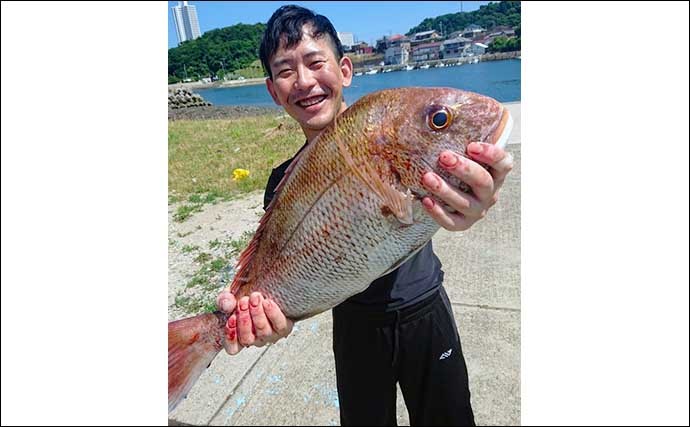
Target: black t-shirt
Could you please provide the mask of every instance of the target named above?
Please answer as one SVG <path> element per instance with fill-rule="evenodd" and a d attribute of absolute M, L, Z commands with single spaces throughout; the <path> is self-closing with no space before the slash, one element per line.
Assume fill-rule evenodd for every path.
<path fill-rule="evenodd" d="M 418 252 L 395 270 L 377 279 L 364 291 L 351 297 L 343 303 L 357 309 L 384 311 L 397 310 L 411 305 L 426 298 L 441 286 L 443 279 L 443 274 L 440 261 L 433 251 L 431 240 Z M 274 191 L 284 175 L 285 171 L 293 160 L 294 157 L 273 170 L 269 178 L 264 195 L 264 210 L 266 210 L 274 195 Z"/>

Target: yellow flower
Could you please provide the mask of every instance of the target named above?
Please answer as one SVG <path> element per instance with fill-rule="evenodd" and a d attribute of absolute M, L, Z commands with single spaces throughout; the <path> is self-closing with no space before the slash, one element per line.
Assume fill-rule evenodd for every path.
<path fill-rule="evenodd" d="M 240 181 L 244 179 L 249 176 L 250 171 L 243 169 L 235 169 L 233 172 L 233 181 Z"/>

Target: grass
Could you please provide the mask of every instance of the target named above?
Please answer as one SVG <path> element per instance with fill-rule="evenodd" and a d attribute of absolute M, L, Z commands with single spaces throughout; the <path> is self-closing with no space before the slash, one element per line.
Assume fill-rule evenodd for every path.
<path fill-rule="evenodd" d="M 237 239 L 226 241 L 215 240 L 211 242 L 220 255 L 215 256 L 205 252 L 199 253 L 194 260 L 201 265 L 186 284 L 184 289 L 178 292 L 175 298 L 175 305 L 189 315 L 198 314 L 205 312 L 212 312 L 216 310 L 215 298 L 222 288 L 230 284 L 234 270 L 228 267 L 232 265 L 234 258 L 245 249 L 254 233 L 253 231 L 247 231 Z M 185 246 L 182 251 L 188 253 L 198 250 L 199 246 Z"/>
<path fill-rule="evenodd" d="M 186 245 L 182 248 L 182 252 L 185 253 L 189 253 L 195 251 L 199 249 L 199 246 L 195 245 Z"/>
<path fill-rule="evenodd" d="M 236 70 L 232 74 L 236 76 L 238 75 L 247 78 L 259 78 L 264 77 L 264 72 L 260 60 L 256 60 L 247 67 Z"/>
<path fill-rule="evenodd" d="M 180 205 L 177 210 L 173 215 L 173 219 L 176 221 L 181 222 L 185 220 L 190 217 L 193 213 L 201 211 L 203 205 L 199 203 L 200 204 L 184 205 Z"/>
<path fill-rule="evenodd" d="M 203 204 L 216 203 L 220 200 L 229 200 L 239 195 L 263 189 L 273 168 L 294 155 L 304 143 L 304 136 L 297 123 L 288 116 L 273 114 L 227 120 L 180 120 L 168 122 L 168 172 L 169 204 L 180 203 L 173 215 L 173 221 L 182 222 L 203 209 Z M 247 169 L 250 173 L 247 178 L 237 181 L 232 180 L 234 169 Z"/>
<path fill-rule="evenodd" d="M 202 207 L 204 203 L 212 203 L 219 199 L 229 199 L 239 195 L 264 188 L 272 169 L 295 154 L 304 142 L 303 133 L 295 121 L 286 115 L 279 116 L 274 114 L 228 120 L 177 120 L 168 122 L 168 176 L 169 202 L 186 201 L 178 209 L 174 216 L 176 221 L 183 221 Z M 240 168 L 250 170 L 250 175 L 241 181 L 233 181 L 233 170 Z"/>

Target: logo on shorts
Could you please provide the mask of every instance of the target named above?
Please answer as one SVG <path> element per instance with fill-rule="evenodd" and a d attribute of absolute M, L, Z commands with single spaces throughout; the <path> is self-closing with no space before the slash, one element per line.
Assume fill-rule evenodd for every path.
<path fill-rule="evenodd" d="M 447 358 L 451 355 L 452 351 L 452 349 L 449 349 L 449 350 L 443 353 L 442 354 L 439 359 L 440 360 L 442 360 Z"/>

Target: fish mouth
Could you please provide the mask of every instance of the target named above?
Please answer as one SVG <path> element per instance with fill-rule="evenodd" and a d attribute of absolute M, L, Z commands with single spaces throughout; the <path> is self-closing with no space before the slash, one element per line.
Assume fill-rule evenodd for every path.
<path fill-rule="evenodd" d="M 496 128 L 489 137 L 487 141 L 489 143 L 497 146 L 502 149 L 506 146 L 508 138 L 512 130 L 513 126 L 513 120 L 511 115 L 507 108 L 502 107 L 502 115 L 500 120 Z"/>

